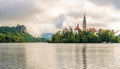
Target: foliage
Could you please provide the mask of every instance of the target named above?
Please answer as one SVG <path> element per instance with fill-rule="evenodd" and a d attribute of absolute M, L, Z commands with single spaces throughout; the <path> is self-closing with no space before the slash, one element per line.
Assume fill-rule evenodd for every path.
<path fill-rule="evenodd" d="M 31 35 L 26 31 L 26 27 L 23 25 L 17 25 L 16 27 L 12 27 L 4 26 L 0 27 L 0 42 L 9 42 L 7 43 L 14 42 L 12 43 L 17 42 L 37 42 L 42 41 L 40 38 L 36 38 Z M 45 39 L 44 38 L 44 40 L 45 40 Z"/>
<path fill-rule="evenodd" d="M 100 29 L 98 33 L 89 31 L 89 30 L 86 31 L 78 30 L 78 32 L 74 33 L 72 29 L 73 28 L 65 29 L 67 28 L 63 29 L 63 30 L 58 32 L 54 34 L 51 41 L 49 42 L 56 43 L 104 43 L 102 42 L 110 43 L 108 42 L 112 43 L 116 43 L 120 42 L 120 38 L 114 35 L 114 32 L 110 30 L 104 30 Z"/>

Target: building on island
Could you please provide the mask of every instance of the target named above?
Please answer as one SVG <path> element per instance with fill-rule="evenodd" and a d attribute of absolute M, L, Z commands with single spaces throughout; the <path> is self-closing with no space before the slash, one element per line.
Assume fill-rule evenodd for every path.
<path fill-rule="evenodd" d="M 78 33 L 78 30 L 80 30 L 79 25 L 78 23 L 74 30 L 74 33 Z"/>
<path fill-rule="evenodd" d="M 87 26 L 86 15 L 84 13 L 83 24 L 83 31 L 86 31 L 87 30 Z M 77 25 L 74 29 L 74 32 L 77 33 L 78 33 L 78 30 L 80 30 L 79 25 L 78 23 Z"/>
<path fill-rule="evenodd" d="M 87 23 L 86 19 L 86 15 L 84 13 L 83 25 L 83 31 L 86 31 L 87 29 L 86 23 Z"/>
<path fill-rule="evenodd" d="M 89 31 L 94 33 L 98 31 L 94 28 L 89 28 Z"/>
<path fill-rule="evenodd" d="M 83 25 L 82 28 L 83 26 L 82 30 L 85 31 L 89 31 L 95 33 L 99 32 L 95 29 L 97 28 L 88 28 L 87 30 L 87 26 L 86 15 L 84 13 L 84 16 L 82 24 Z M 77 25 L 74 29 L 74 33 L 78 33 L 78 30 L 81 30 L 79 26 L 79 24 L 77 24 Z"/>

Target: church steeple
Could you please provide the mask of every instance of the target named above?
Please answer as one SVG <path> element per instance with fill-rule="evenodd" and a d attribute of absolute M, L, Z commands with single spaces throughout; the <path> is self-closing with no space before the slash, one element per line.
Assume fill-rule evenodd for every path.
<path fill-rule="evenodd" d="M 84 22 L 86 22 L 86 16 L 84 12 Z"/>
<path fill-rule="evenodd" d="M 83 31 L 86 31 L 86 22 L 87 24 L 86 20 L 86 16 L 84 12 L 84 14 L 83 25 Z"/>

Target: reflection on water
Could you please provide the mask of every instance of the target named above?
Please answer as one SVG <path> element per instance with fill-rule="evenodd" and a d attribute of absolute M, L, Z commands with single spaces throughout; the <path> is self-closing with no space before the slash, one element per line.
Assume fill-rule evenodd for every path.
<path fill-rule="evenodd" d="M 83 69 L 83 61 L 81 61 L 82 59 L 82 48 L 74 45 L 73 46 L 65 45 L 66 46 L 62 45 L 65 47 L 57 46 L 56 52 L 57 56 L 58 69 Z"/>
<path fill-rule="evenodd" d="M 16 44 L 13 44 L 14 46 L 8 44 L 4 46 L 0 46 L 0 69 L 27 69 L 25 67 L 26 63 L 25 65 L 26 61 L 25 53 L 25 49 L 26 48 L 22 47 L 17 46 L 16 48 Z M 24 44 L 21 45 L 24 46 Z M 20 44 L 19 43 L 19 45 L 20 45 Z"/>
<path fill-rule="evenodd" d="M 75 45 L 71 46 L 67 45 L 69 46 L 65 45 L 67 46 L 65 47 L 58 46 L 56 50 L 57 52 L 57 59 L 58 63 L 57 61 L 58 65 L 59 68 L 57 69 L 87 69 L 87 64 L 86 49 L 86 45 L 81 45 L 83 46 Z"/>
<path fill-rule="evenodd" d="M 86 49 L 86 45 L 84 45 L 82 50 L 83 54 L 83 69 L 87 69 L 87 62 Z"/>
<path fill-rule="evenodd" d="M 28 43 L 26 44 L 0 44 L 0 69 L 120 69 L 120 57 L 119 52 L 120 54 L 120 49 L 119 44 L 56 44 L 38 43 Z"/>

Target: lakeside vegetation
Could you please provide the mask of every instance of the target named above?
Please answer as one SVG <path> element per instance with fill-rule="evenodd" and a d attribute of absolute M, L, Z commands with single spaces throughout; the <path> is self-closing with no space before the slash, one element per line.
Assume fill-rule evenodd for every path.
<path fill-rule="evenodd" d="M 1 26 L 0 29 L 0 43 L 10 43 L 21 42 L 19 43 L 26 42 L 43 42 L 48 40 L 44 38 L 38 38 L 34 37 L 31 35 L 26 31 L 26 27 L 23 25 L 18 25 L 13 27 L 5 26 Z"/>
<path fill-rule="evenodd" d="M 102 42 L 109 43 L 118 43 L 120 42 L 120 38 L 119 36 L 115 36 L 114 31 L 109 30 L 105 30 L 99 29 L 99 31 L 97 32 L 89 30 L 85 31 L 79 30 L 76 32 L 74 32 L 72 28 L 66 29 L 68 28 L 66 28 L 61 31 L 59 31 L 52 36 L 51 40 L 47 41 L 49 40 L 46 38 L 42 38 L 34 37 L 28 33 L 25 26 L 23 25 L 19 25 L 11 27 L 7 26 L 1 26 L 0 29 L 0 43 L 14 43 L 18 42 L 16 43 L 32 42 L 46 42 L 48 41 L 50 43 L 104 43 Z"/>
<path fill-rule="evenodd" d="M 115 36 L 114 31 L 109 30 L 105 30 L 99 29 L 99 31 L 97 32 L 92 31 L 88 30 L 86 31 L 78 30 L 78 32 L 74 33 L 73 29 L 71 28 L 67 29 L 63 29 L 63 30 L 58 32 L 53 35 L 51 41 L 48 42 L 53 43 L 119 43 L 120 41 L 120 40 L 119 36 Z"/>

